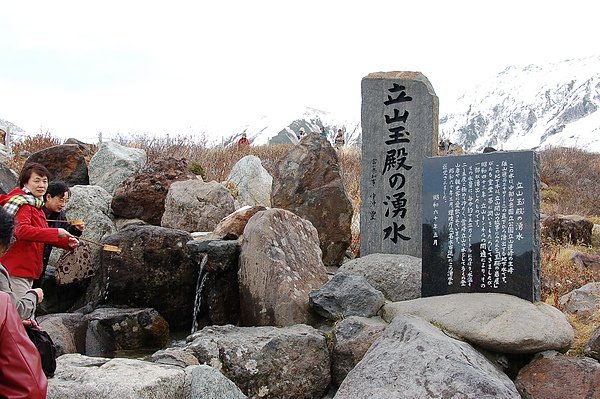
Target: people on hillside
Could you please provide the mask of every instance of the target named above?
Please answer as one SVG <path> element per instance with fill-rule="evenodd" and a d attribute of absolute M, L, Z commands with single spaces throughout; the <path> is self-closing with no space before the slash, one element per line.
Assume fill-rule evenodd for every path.
<path fill-rule="evenodd" d="M 42 368 L 40 354 L 28 336 L 21 320 L 9 295 L 5 292 L 0 292 L 0 398 L 18 398 L 41 399 L 46 398 L 48 382 Z"/>
<path fill-rule="evenodd" d="M 44 204 L 42 208 L 48 223 L 48 227 L 55 228 L 62 228 L 74 236 L 80 237 L 85 227 L 83 221 L 76 225 L 72 225 L 67 222 L 67 218 L 64 209 L 69 201 L 71 193 L 68 186 L 64 181 L 56 180 L 49 183 L 47 190 L 44 196 Z M 45 273 L 53 246 L 46 244 L 44 247 L 42 276 Z"/>
<path fill-rule="evenodd" d="M 46 221 L 46 217 L 42 209 L 44 195 L 47 189 L 50 174 L 44 166 L 38 163 L 28 163 L 23 168 L 20 174 L 18 182 L 19 186 L 0 198 L 0 203 L 8 213 L 15 217 L 14 242 L 5 254 L 0 257 L 0 261 L 9 272 L 12 290 L 19 297 L 23 297 L 32 287 L 34 279 L 40 278 L 43 268 L 43 259 L 44 243 L 60 247 L 67 250 L 74 250 L 78 244 L 78 239 L 63 228 L 50 228 Z"/>
<path fill-rule="evenodd" d="M 306 136 L 305 130 L 302 126 L 299 130 L 299 137 L 298 135 L 299 140 Z"/>
<path fill-rule="evenodd" d="M 245 132 L 244 132 L 240 138 L 237 142 L 237 146 L 238 148 L 245 147 L 249 147 L 250 145 L 250 143 Z"/>
<path fill-rule="evenodd" d="M 327 137 L 327 133 L 325 128 L 323 127 L 321 127 L 320 130 L 320 135 L 323 137 Z"/>
<path fill-rule="evenodd" d="M 345 143 L 344 134 L 342 129 L 338 129 L 337 133 L 335 137 L 334 142 L 336 148 L 341 148 Z"/>
<path fill-rule="evenodd" d="M 10 297 L 19 315 L 22 320 L 29 320 L 34 317 L 37 304 L 43 301 L 43 291 L 40 287 L 28 290 L 23 297 L 19 297 L 13 292 L 8 271 L 4 267 L 0 262 L 0 291 L 6 292 Z M 14 223 L 13 217 L 0 206 L 0 254 L 4 254 L 8 250 L 13 233 Z"/>

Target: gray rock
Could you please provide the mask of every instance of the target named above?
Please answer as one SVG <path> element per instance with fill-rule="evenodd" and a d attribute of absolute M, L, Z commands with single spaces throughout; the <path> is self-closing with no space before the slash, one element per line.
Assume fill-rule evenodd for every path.
<path fill-rule="evenodd" d="M 97 185 L 103 187 L 108 193 L 112 194 L 120 183 L 141 169 L 147 163 L 147 156 L 145 151 L 141 149 L 126 147 L 114 142 L 103 142 L 98 150 L 90 160 L 89 165 L 89 177 L 91 185 Z"/>
<path fill-rule="evenodd" d="M 448 332 L 463 338 L 473 344 L 489 350 L 504 353 L 534 353 L 551 349 L 565 351 L 570 348 L 574 340 L 574 332 L 563 313 L 551 306 L 542 302 L 532 303 L 514 296 L 502 294 L 478 293 L 466 293 L 424 298 L 401 302 L 386 303 L 382 309 L 383 317 L 388 322 L 398 315 L 415 315 L 429 321 L 438 323 Z"/>
<path fill-rule="evenodd" d="M 311 222 L 318 232 L 319 239 L 323 262 L 327 267 L 337 267 L 341 264 L 351 240 L 350 226 L 352 215 L 352 205 L 346 191 L 340 174 L 338 156 L 326 138 L 316 134 L 309 134 L 297 145 L 292 147 L 286 156 L 280 160 L 274 173 L 271 200 L 272 206 L 290 211 Z"/>
<path fill-rule="evenodd" d="M 258 325 L 268 325 L 283 326 L 303 323 L 310 324 L 314 319 L 308 304 L 308 296 L 311 291 L 322 286 L 328 280 L 326 270 L 321 259 L 321 253 L 316 229 L 307 221 L 288 211 L 281 209 L 270 209 L 254 215 L 248 222 L 244 231 L 240 259 L 240 266 L 238 274 L 240 290 L 240 323 L 247 326 Z"/>
<path fill-rule="evenodd" d="M 378 339 L 388 325 L 381 318 L 368 318 L 352 316 L 343 320 L 336 325 L 331 332 L 332 341 L 331 346 L 332 380 L 335 385 L 339 386 L 349 373 L 363 357 L 374 341 Z"/>
<path fill-rule="evenodd" d="M 117 358 L 113 359 L 87 357 L 77 354 L 68 354 L 57 358 L 57 368 L 54 378 L 49 379 L 47 399 L 85 398 L 90 399 L 110 399 L 114 398 L 137 399 L 149 399 L 162 398 L 185 399 L 197 397 L 193 389 L 198 387 L 197 375 L 191 370 L 132 359 Z"/>
<path fill-rule="evenodd" d="M 338 273 L 322 287 L 309 293 L 309 302 L 312 308 L 318 313 L 324 317 L 331 320 L 337 320 L 343 317 L 354 316 L 370 317 L 375 316 L 385 301 L 383 294 L 371 286 L 364 277 L 342 273 Z"/>
<path fill-rule="evenodd" d="M 187 351 L 191 349 L 200 362 L 214 367 L 222 372 L 250 397 L 257 398 L 307 398 L 322 398 L 330 382 L 330 363 L 325 336 L 310 326 L 302 325 L 281 328 L 271 327 L 236 327 L 228 325 L 207 327 L 188 337 Z"/>
<path fill-rule="evenodd" d="M 157 363 L 163 364 L 172 365 L 184 368 L 191 365 L 198 365 L 199 363 L 197 358 L 196 358 L 191 350 L 177 347 L 178 348 L 168 348 L 158 351 L 154 353 L 150 356 L 150 360 Z"/>
<path fill-rule="evenodd" d="M 14 188 L 17 186 L 18 175 L 14 171 L 3 164 L 4 163 L 0 163 L 0 190 L 0 194 L 6 194 L 10 192 Z M 0 144 L 0 162 L 1 162 L 1 150 L 4 145 Z"/>
<path fill-rule="evenodd" d="M 600 326 L 598 326 L 591 335 L 584 349 L 584 354 L 597 360 L 600 361 Z"/>
<path fill-rule="evenodd" d="M 56 346 L 56 352 L 57 356 L 69 353 L 85 353 L 85 332 L 87 328 L 87 323 L 80 313 L 57 313 L 41 316 L 37 319 L 40 326 L 50 335 Z"/>
<path fill-rule="evenodd" d="M 600 309 L 600 282 L 590 282 L 582 287 L 572 291 L 564 295 L 560 298 L 559 304 L 565 313 L 573 314 L 580 318 L 586 318 L 591 317 L 594 313 Z"/>
<path fill-rule="evenodd" d="M 78 185 L 71 188 L 71 198 L 65 209 L 65 213 L 69 219 L 82 219 L 85 223 L 85 229 L 82 236 L 95 241 L 99 241 L 106 235 L 116 232 L 116 226 L 111 217 L 110 208 L 111 196 L 103 187 L 91 185 L 86 186 L 82 185 Z M 91 246 L 93 263 L 98 263 L 101 249 L 99 246 Z"/>
<path fill-rule="evenodd" d="M 161 223 L 163 227 L 178 229 L 190 232 L 199 231 L 212 231 L 219 222 L 235 210 L 233 198 L 228 190 L 222 184 L 212 181 L 206 183 L 198 179 L 183 181 L 173 182 L 170 187 L 165 200 L 165 210 L 162 216 Z"/>
<path fill-rule="evenodd" d="M 412 316 L 398 316 L 374 343 L 354 369 L 350 371 L 335 395 L 335 399 L 352 399 L 425 398 L 442 397 L 463 398 L 520 398 L 514 385 L 507 376 L 496 368 L 482 355 L 467 343 L 451 338 L 422 319 Z"/>
<path fill-rule="evenodd" d="M 212 367 L 205 365 L 200 365 L 196 367 L 191 367 L 187 370 L 189 379 L 191 379 L 191 398 L 212 399 L 237 399 L 248 398 L 237 386 L 220 372 Z"/>
<path fill-rule="evenodd" d="M 128 309 L 100 308 L 84 317 L 88 322 L 86 334 L 86 349 L 85 354 L 89 356 L 106 356 L 118 350 L 131 350 L 164 347 L 168 341 L 169 333 L 169 326 L 162 316 L 152 308 L 140 309 Z"/>
<path fill-rule="evenodd" d="M 266 207 L 271 207 L 271 190 L 273 178 L 262 165 L 260 158 L 252 155 L 247 155 L 239 160 L 233 167 L 227 179 L 235 185 L 238 193 L 237 200 L 242 205 L 254 206 L 259 205 Z"/>
<path fill-rule="evenodd" d="M 365 277 L 372 286 L 382 292 L 386 298 L 391 301 L 400 301 L 419 298 L 421 295 L 421 259 L 409 255 L 383 254 L 372 254 L 349 261 L 343 264 L 337 272 L 341 272 Z"/>

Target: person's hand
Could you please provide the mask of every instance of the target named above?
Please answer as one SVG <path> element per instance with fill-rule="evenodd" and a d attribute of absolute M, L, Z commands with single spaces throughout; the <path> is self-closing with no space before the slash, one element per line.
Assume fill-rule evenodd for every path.
<path fill-rule="evenodd" d="M 68 245 L 72 250 L 76 249 L 79 243 L 78 239 L 76 237 L 72 236 L 70 236 L 68 241 Z"/>
<path fill-rule="evenodd" d="M 42 289 L 40 288 L 33 288 L 32 290 L 36 293 L 38 300 L 37 302 L 38 304 L 42 302 L 44 298 L 44 294 Z"/>
<path fill-rule="evenodd" d="M 32 321 L 33 320 L 28 319 L 30 320 L 22 320 L 23 326 L 31 326 L 33 324 Z"/>
<path fill-rule="evenodd" d="M 58 237 L 60 238 L 69 237 L 69 238 L 74 236 L 71 234 L 66 230 L 62 228 L 58 228 Z"/>

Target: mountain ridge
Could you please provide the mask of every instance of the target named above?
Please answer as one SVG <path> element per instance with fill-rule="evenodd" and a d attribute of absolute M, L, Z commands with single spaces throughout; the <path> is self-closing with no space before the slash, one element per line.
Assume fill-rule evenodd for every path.
<path fill-rule="evenodd" d="M 600 152 L 600 60 L 600 56 L 592 56 L 580 59 L 571 59 L 545 65 L 530 65 L 520 68 L 512 65 L 499 73 L 495 78 L 478 85 L 471 91 L 461 96 L 455 103 L 451 104 L 451 110 L 440 119 L 440 129 L 441 135 L 471 151 L 479 151 L 487 146 L 498 147 L 505 150 L 520 149 L 533 149 L 551 146 L 570 146 Z"/>

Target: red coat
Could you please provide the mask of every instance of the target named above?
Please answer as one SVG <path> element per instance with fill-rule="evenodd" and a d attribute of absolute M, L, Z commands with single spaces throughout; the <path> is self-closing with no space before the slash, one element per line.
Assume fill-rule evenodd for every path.
<path fill-rule="evenodd" d="M 15 216 L 15 224 L 14 235 L 16 240 L 5 254 L 0 258 L 0 262 L 5 266 L 11 276 L 18 277 L 36 279 L 40 278 L 43 268 L 43 258 L 44 244 L 48 244 L 60 247 L 69 250 L 68 238 L 58 238 L 58 228 L 49 228 L 43 211 L 31 205 L 26 204 L 20 207 Z M 4 205 L 11 196 L 18 195 L 25 195 L 25 192 L 20 188 L 15 188 L 0 200 L 0 205 Z"/>
<path fill-rule="evenodd" d="M 42 369 L 40 355 L 25 331 L 21 320 L 8 294 L 0 291 L 0 397 L 11 399 L 46 399 L 47 387 L 47 380 Z"/>

